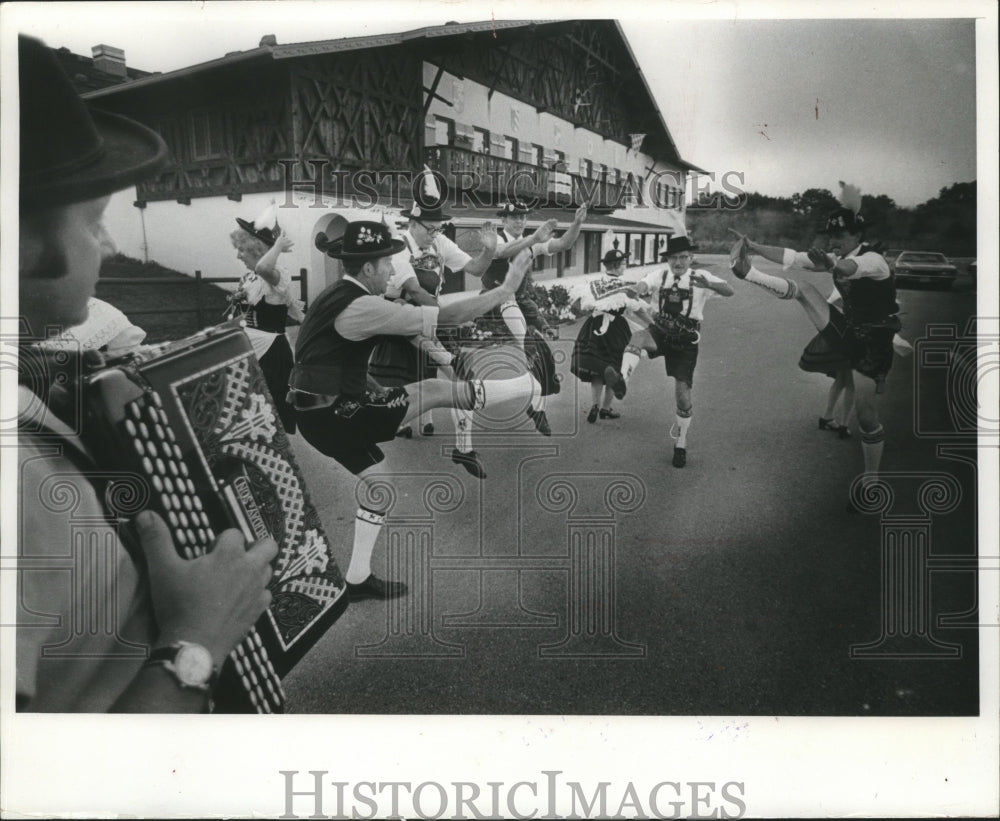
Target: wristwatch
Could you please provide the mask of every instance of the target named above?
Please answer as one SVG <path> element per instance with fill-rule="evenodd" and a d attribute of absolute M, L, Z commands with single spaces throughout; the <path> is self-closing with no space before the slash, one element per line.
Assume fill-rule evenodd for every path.
<path fill-rule="evenodd" d="M 181 688 L 209 693 L 216 680 L 217 674 L 210 652 L 204 647 L 195 643 L 184 641 L 178 641 L 172 644 L 152 650 L 147 660 L 146 665 L 160 664 L 174 677 Z"/>

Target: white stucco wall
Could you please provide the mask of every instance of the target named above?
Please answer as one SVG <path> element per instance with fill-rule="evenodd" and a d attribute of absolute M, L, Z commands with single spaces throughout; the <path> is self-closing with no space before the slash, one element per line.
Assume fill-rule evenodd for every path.
<path fill-rule="evenodd" d="M 444 71 L 437 87 L 437 94 L 452 102 L 451 106 L 436 98 L 432 100 L 427 115 L 428 123 L 438 116 L 460 123 L 486 129 L 492 133 L 514 137 L 524 144 L 541 144 L 547 151 L 558 150 L 565 152 L 569 173 L 580 174 L 580 158 L 591 160 L 596 168 L 601 164 L 619 169 L 625 174 L 631 172 L 639 184 L 645 182 L 654 160 L 650 155 L 628 151 L 628 147 L 617 141 L 608 139 L 586 128 L 577 128 L 571 123 L 548 112 L 539 113 L 532 107 L 499 92 L 490 97 L 486 86 L 467 79 L 460 79 Z M 615 212 L 614 216 L 659 225 L 669 225 L 669 219 L 663 215 L 662 209 L 651 207 L 653 196 L 644 190 L 644 207 L 630 206 Z M 438 71 L 438 66 L 425 62 L 423 66 L 424 86 L 430 88 Z M 674 169 L 683 189 L 686 177 L 684 173 Z M 670 166 L 657 162 L 655 170 L 669 170 Z M 516 128 L 511 112 L 517 111 Z"/>
<path fill-rule="evenodd" d="M 229 234 L 237 228 L 236 217 L 251 221 L 261 214 L 273 200 L 278 206 L 278 223 L 295 244 L 293 249 L 282 257 L 282 266 L 294 276 L 303 268 L 307 269 L 308 294 L 313 298 L 331 281 L 338 264 L 315 247 L 314 238 L 337 220 L 381 220 L 384 216 L 393 228 L 399 212 L 390 209 L 337 207 L 333 200 L 318 208 L 312 195 L 298 193 L 292 196 L 290 208 L 282 196 L 269 193 L 245 195 L 240 203 L 221 197 L 194 198 L 188 206 L 172 201 L 149 202 L 144 210 L 133 206 L 137 194 L 132 190 L 114 195 L 106 213 L 105 223 L 115 240 L 120 252 L 134 258 L 152 261 L 189 275 L 200 269 L 205 278 L 231 278 L 241 276 L 246 269 L 237 259 Z"/>

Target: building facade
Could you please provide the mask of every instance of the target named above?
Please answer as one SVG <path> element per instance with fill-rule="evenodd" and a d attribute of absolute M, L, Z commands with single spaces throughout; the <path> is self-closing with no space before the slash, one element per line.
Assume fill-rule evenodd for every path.
<path fill-rule="evenodd" d="M 553 259 L 537 261 L 536 279 L 598 271 L 602 254 L 614 244 L 630 252 L 632 265 L 653 263 L 683 205 L 688 173 L 700 170 L 681 158 L 618 23 L 609 20 L 544 22 L 507 21 L 447 25 L 396 34 L 280 45 L 265 37 L 258 48 L 164 74 L 150 75 L 86 93 L 93 104 L 135 117 L 161 133 L 174 161 L 166 173 L 113 200 L 108 212 L 123 253 L 190 273 L 226 278 L 240 273 L 228 237 L 237 217 L 252 219 L 272 201 L 279 205 L 279 223 L 297 245 L 284 262 L 292 271 L 307 269 L 309 295 L 317 293 L 339 275 L 338 265 L 315 249 L 316 235 L 358 218 L 384 219 L 392 225 L 412 200 L 412 180 L 425 166 L 433 170 L 450 201 L 457 242 L 475 251 L 475 230 L 507 197 L 518 196 L 536 205 L 528 227 L 552 216 L 565 228 L 579 203 L 591 204 L 591 214 L 574 248 Z M 476 285 L 452 280 L 452 291 Z"/>

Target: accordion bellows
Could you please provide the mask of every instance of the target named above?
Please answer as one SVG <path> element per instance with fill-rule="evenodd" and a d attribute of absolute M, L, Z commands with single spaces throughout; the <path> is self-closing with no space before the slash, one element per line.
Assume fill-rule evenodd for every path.
<path fill-rule="evenodd" d="M 188 339 L 154 348 L 88 375 L 84 381 L 87 440 L 92 452 L 117 457 L 115 466 L 137 475 L 136 493 L 145 495 L 147 504 L 167 520 L 180 554 L 191 559 L 210 550 L 218 531 L 235 526 L 251 541 L 271 534 L 280 546 L 269 588 L 274 599 L 251 633 L 232 654 L 220 677 L 215 699 L 218 711 L 283 712 L 286 706 L 280 681 L 343 610 L 345 585 L 257 363 L 245 334 L 233 326 L 218 326 Z M 108 490 L 107 499 L 123 497 Z"/>

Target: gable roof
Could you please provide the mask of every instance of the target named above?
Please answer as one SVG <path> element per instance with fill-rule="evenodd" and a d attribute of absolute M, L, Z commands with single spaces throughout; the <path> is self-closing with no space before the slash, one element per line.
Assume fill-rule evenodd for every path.
<path fill-rule="evenodd" d="M 529 28 L 533 30 L 539 27 L 574 22 L 565 20 L 495 20 L 470 23 L 451 22 L 437 26 L 430 26 L 403 32 L 340 38 L 283 45 L 262 45 L 257 48 L 229 53 L 219 58 L 168 72 L 149 75 L 113 86 L 97 89 L 83 95 L 88 100 L 151 87 L 184 77 L 220 69 L 240 63 L 263 61 L 275 61 L 399 45 L 425 40 L 454 37 L 485 32 Z M 655 119 L 671 155 L 670 159 L 684 169 L 705 173 L 702 169 L 682 159 L 653 94 L 618 21 L 612 20 L 615 29 L 633 65 L 649 107 L 655 114 Z"/>
<path fill-rule="evenodd" d="M 126 66 L 126 77 L 121 77 L 102 71 L 95 67 L 93 58 L 73 53 L 66 47 L 57 48 L 52 50 L 58 61 L 66 72 L 78 93 L 83 94 L 108 87 L 122 85 L 151 75 L 151 73 Z"/>

